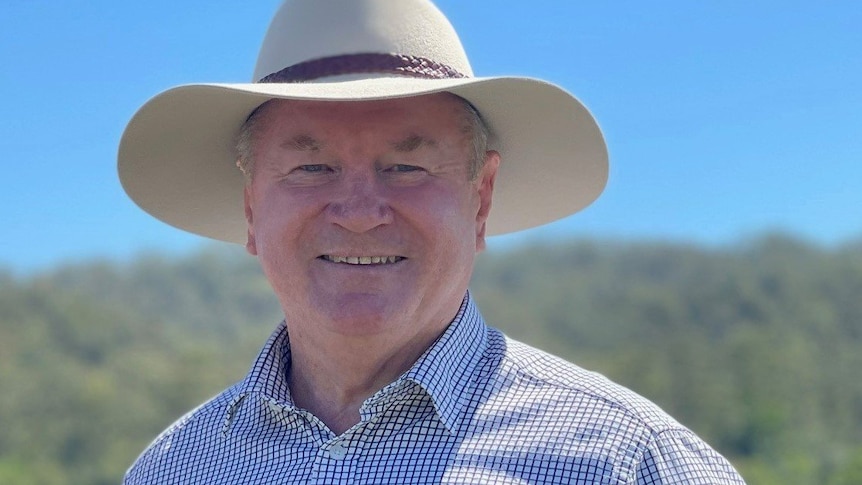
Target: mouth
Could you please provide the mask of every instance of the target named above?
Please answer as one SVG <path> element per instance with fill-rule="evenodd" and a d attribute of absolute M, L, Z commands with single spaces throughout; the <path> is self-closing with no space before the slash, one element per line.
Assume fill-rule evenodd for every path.
<path fill-rule="evenodd" d="M 405 257 L 399 256 L 345 256 L 323 255 L 318 258 L 329 262 L 352 265 L 383 265 L 394 264 L 406 259 Z"/>

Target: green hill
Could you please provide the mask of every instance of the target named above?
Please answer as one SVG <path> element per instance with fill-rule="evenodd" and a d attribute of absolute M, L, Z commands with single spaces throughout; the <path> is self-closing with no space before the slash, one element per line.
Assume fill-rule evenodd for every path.
<path fill-rule="evenodd" d="M 489 323 L 520 339 L 598 371 L 656 401 L 729 457 L 750 483 L 862 484 L 862 305 L 862 243 L 826 250 L 783 236 L 769 236 L 730 248 L 715 249 L 660 243 L 570 241 L 482 255 L 471 289 Z M 150 254 L 128 264 L 93 262 L 26 277 L 0 276 L 0 484 L 117 484 L 124 470 L 155 435 L 183 413 L 241 377 L 279 318 L 279 310 L 255 261 L 238 250 L 211 249 L 177 260 Z"/>

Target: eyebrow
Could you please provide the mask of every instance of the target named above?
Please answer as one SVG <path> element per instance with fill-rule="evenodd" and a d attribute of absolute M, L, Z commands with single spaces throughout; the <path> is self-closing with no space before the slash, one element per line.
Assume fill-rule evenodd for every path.
<path fill-rule="evenodd" d="M 283 142 L 280 146 L 283 148 L 299 151 L 319 151 L 323 147 L 321 143 L 309 135 L 305 134 L 301 134 Z"/>
<path fill-rule="evenodd" d="M 415 150 L 424 145 L 429 146 L 436 146 L 436 141 L 424 137 L 417 134 L 412 134 L 400 141 L 392 144 L 394 149 L 399 152 L 410 152 Z"/>

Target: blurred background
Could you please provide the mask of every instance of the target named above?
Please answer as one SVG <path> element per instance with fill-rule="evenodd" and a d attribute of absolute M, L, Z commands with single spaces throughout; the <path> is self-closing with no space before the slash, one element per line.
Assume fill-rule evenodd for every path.
<path fill-rule="evenodd" d="M 478 75 L 522 74 L 549 80 L 571 91 L 591 109 L 605 132 L 611 155 L 611 176 L 604 196 L 583 212 L 536 230 L 491 239 L 471 286 L 487 320 L 513 336 L 605 374 L 652 399 L 730 458 L 749 483 L 862 484 L 862 236 L 862 64 L 860 60 L 862 5 L 855 2 L 639 2 L 477 1 L 437 0 L 458 31 Z M 114 170 L 117 145 L 126 122 L 144 101 L 166 88 L 187 82 L 247 82 L 276 0 L 243 5 L 224 1 L 78 2 L 0 1 L 0 92 L 5 94 L 0 117 L 0 185 L 0 484 L 118 484 L 125 469 L 156 434 L 190 408 L 242 377 L 280 315 L 255 261 L 236 248 L 184 234 L 149 217 L 125 197 Z"/>

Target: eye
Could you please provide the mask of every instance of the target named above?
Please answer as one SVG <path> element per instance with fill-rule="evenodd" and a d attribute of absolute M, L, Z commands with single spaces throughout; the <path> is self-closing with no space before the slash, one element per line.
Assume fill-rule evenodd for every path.
<path fill-rule="evenodd" d="M 387 169 L 392 172 L 404 173 L 415 172 L 423 170 L 421 167 L 411 165 L 401 164 L 395 164 L 391 168 Z"/>
<path fill-rule="evenodd" d="M 383 167 L 380 171 L 381 175 L 391 184 L 399 186 L 411 186 L 422 182 L 429 174 L 428 170 L 422 166 L 407 164 L 393 164 Z"/>
<path fill-rule="evenodd" d="M 296 169 L 307 173 L 319 173 L 329 171 L 331 171 L 331 168 L 325 165 L 321 164 L 311 164 L 307 165 L 301 165 Z"/>
<path fill-rule="evenodd" d="M 310 186 L 324 184 L 332 180 L 338 176 L 338 168 L 332 165 L 326 164 L 305 164 L 301 165 L 297 165 L 290 169 L 280 177 L 280 180 L 290 185 L 301 186 Z"/>

